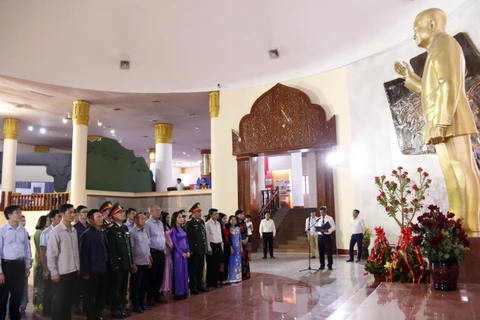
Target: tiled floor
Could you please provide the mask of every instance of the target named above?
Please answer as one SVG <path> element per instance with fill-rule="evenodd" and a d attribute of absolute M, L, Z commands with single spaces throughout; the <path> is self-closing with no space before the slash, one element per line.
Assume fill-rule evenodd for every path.
<path fill-rule="evenodd" d="M 260 255 L 254 254 L 251 266 L 252 278 L 241 283 L 228 286 L 181 301 L 171 301 L 141 315 L 135 314 L 127 319 L 160 319 L 164 320 L 201 319 L 229 320 L 240 319 L 258 319 L 262 320 L 281 319 L 297 319 L 301 320 L 318 319 L 374 319 L 387 317 L 393 319 L 480 319 L 480 285 L 459 285 L 459 290 L 455 292 L 437 292 L 428 285 L 396 284 L 384 283 L 375 289 L 371 286 L 373 279 L 365 274 L 362 264 L 352 263 L 345 263 L 345 257 L 334 258 L 334 270 L 315 271 L 319 266 L 318 260 L 311 260 L 312 272 L 298 270 L 308 268 L 308 261 L 304 254 L 286 253 L 278 253 L 275 260 L 270 259 L 262 260 Z M 32 312 L 30 303 L 26 319 L 39 319 Z"/>

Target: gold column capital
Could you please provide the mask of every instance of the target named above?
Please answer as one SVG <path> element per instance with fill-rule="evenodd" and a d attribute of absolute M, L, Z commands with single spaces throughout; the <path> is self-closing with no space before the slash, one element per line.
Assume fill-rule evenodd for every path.
<path fill-rule="evenodd" d="M 101 141 L 103 137 L 102 136 L 94 135 L 89 135 L 87 138 L 88 141 L 90 142 Z"/>
<path fill-rule="evenodd" d="M 151 163 L 155 163 L 156 161 L 156 148 L 149 148 L 149 162 Z"/>
<path fill-rule="evenodd" d="M 209 106 L 210 118 L 217 118 L 219 114 L 220 108 L 220 92 L 218 91 L 214 91 L 209 94 Z"/>
<path fill-rule="evenodd" d="M 49 153 L 50 149 L 51 148 L 47 146 L 37 145 L 39 146 L 35 146 L 34 151 L 34 152 L 39 153 Z"/>
<path fill-rule="evenodd" d="M 88 126 L 89 120 L 89 115 L 90 103 L 86 101 L 78 100 L 73 102 L 73 108 L 72 119 L 74 124 L 77 125 L 84 125 Z"/>
<path fill-rule="evenodd" d="M 4 139 L 8 139 L 17 140 L 18 136 L 19 126 L 19 119 L 8 118 L 4 120 Z"/>
<path fill-rule="evenodd" d="M 155 142 L 157 143 L 161 143 L 172 144 L 173 140 L 173 125 L 169 124 L 160 123 L 155 125 Z"/>

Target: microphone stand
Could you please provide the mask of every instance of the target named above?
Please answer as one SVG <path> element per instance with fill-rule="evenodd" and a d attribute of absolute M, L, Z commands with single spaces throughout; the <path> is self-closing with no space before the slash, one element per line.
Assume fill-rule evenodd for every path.
<path fill-rule="evenodd" d="M 311 262 L 311 253 L 310 242 L 308 238 L 309 236 L 313 236 L 311 235 L 309 235 L 310 229 L 319 221 L 321 217 L 317 218 L 302 234 L 307 234 L 308 250 L 308 268 L 299 270 L 299 272 L 310 271 L 308 272 L 312 273 Z"/>

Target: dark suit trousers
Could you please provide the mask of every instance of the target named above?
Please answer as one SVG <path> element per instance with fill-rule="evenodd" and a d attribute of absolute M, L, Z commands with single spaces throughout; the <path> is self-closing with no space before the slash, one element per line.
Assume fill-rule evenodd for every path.
<path fill-rule="evenodd" d="M 111 312 L 114 313 L 117 311 L 121 311 L 125 309 L 126 303 L 126 298 L 128 283 L 128 279 L 129 271 L 119 270 L 114 270 L 110 275 L 110 282 L 109 286 L 110 298 L 110 304 Z"/>
<path fill-rule="evenodd" d="M 358 252 L 357 257 L 358 255 L 358 260 L 361 260 L 362 254 L 362 250 L 363 234 L 361 233 L 357 233 L 359 234 L 352 234 L 350 242 L 349 250 L 350 256 L 350 260 L 353 260 L 354 258 L 354 247 L 355 243 L 357 244 Z"/>
<path fill-rule="evenodd" d="M 325 267 L 325 259 L 324 255 L 326 250 L 328 262 L 327 267 L 332 267 L 333 263 L 332 248 L 332 242 L 331 235 L 328 235 L 324 234 L 322 235 L 318 235 L 318 245 L 319 253 L 320 267 Z"/>
<path fill-rule="evenodd" d="M 6 319 L 6 310 L 9 293 L 11 294 L 9 307 L 10 317 L 11 320 L 17 320 L 21 319 L 19 308 L 23 294 L 26 280 L 25 273 L 26 272 L 25 265 L 23 260 L 16 261 L 2 261 L 2 268 L 5 279 L 5 283 L 0 286 L 0 319 Z"/>
<path fill-rule="evenodd" d="M 212 255 L 206 255 L 207 269 L 207 273 L 206 278 L 208 287 L 213 287 L 217 286 L 217 282 L 219 278 L 220 266 L 222 255 L 222 247 L 220 243 L 210 243 L 211 245 Z"/>
<path fill-rule="evenodd" d="M 131 273 L 130 280 L 130 288 L 132 303 L 134 307 L 138 307 L 144 304 L 149 283 L 150 283 L 150 271 L 147 265 L 137 265 L 138 270 L 137 273 Z"/>
<path fill-rule="evenodd" d="M 95 275 L 90 277 L 87 279 L 82 279 L 83 285 L 83 299 L 84 305 L 83 307 L 86 313 L 87 320 L 97 320 L 98 318 L 103 316 L 103 310 L 105 303 L 106 289 L 107 285 L 106 275 Z"/>
<path fill-rule="evenodd" d="M 158 300 L 160 296 L 160 289 L 163 282 L 164 271 L 165 261 L 165 256 L 164 252 L 159 250 L 151 249 L 152 262 L 152 266 L 150 270 L 150 285 L 147 292 L 147 300 L 152 303 L 154 300 Z"/>
<path fill-rule="evenodd" d="M 53 292 L 53 283 L 50 278 L 50 276 L 49 275 L 48 279 L 44 279 L 44 287 L 43 304 L 42 302 L 43 308 L 43 316 L 46 317 L 51 317 L 52 308 Z"/>
<path fill-rule="evenodd" d="M 192 254 L 192 255 L 188 260 L 189 276 L 190 282 L 189 282 L 191 291 L 192 290 L 198 290 L 203 287 L 203 280 L 202 282 L 204 267 L 205 259 L 205 255 L 203 254 Z"/>
<path fill-rule="evenodd" d="M 74 272 L 64 275 L 60 275 L 60 281 L 53 284 L 53 292 L 52 307 L 51 311 L 52 315 L 52 320 L 67 320 L 71 319 L 71 313 L 72 307 L 77 297 L 78 292 L 76 289 L 78 285 L 78 272 Z"/>
<path fill-rule="evenodd" d="M 269 251 L 270 257 L 273 257 L 273 232 L 264 233 L 266 232 L 262 233 L 263 243 L 263 247 L 264 257 L 268 256 L 267 255 L 267 245 Z"/>

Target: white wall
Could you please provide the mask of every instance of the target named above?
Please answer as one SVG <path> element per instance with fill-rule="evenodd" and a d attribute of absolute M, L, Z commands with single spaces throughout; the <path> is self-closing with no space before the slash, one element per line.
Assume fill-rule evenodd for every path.
<path fill-rule="evenodd" d="M 407 61 L 424 50 L 418 49 L 413 40 L 409 44 L 382 54 L 355 63 L 347 67 L 350 111 L 352 139 L 351 150 L 344 150 L 340 153 L 346 160 L 340 165 L 346 170 L 350 170 L 354 175 L 355 196 L 354 206 L 358 208 L 365 219 L 368 226 L 381 226 L 385 227 L 390 240 L 396 241 L 400 231 L 395 223 L 376 202 L 377 190 L 373 182 L 374 177 L 384 174 L 388 176 L 392 170 L 399 166 L 403 166 L 409 173 L 414 173 L 418 167 L 422 167 L 431 175 L 432 183 L 425 204 L 434 203 L 441 206 L 444 210 L 448 209 L 448 203 L 443 175 L 436 155 L 410 156 L 400 153 L 387 99 L 383 87 L 383 83 L 398 78 L 393 69 L 394 61 Z M 480 14 L 480 3 L 475 6 L 455 19 L 451 19 L 448 23 L 448 32 L 453 35 L 459 32 L 466 32 L 480 51 L 480 25 L 478 21 Z M 348 229 L 348 225 L 342 223 L 340 228 Z"/>
<path fill-rule="evenodd" d="M 283 170 L 292 169 L 292 162 L 290 153 L 287 153 L 287 154 L 279 156 L 268 156 L 268 159 L 269 171 Z"/>
<path fill-rule="evenodd" d="M 215 165 L 212 169 L 212 176 L 221 178 L 214 181 L 212 193 L 212 205 L 224 212 L 233 212 L 237 209 L 238 203 L 237 165 L 236 159 L 232 154 L 232 129 L 238 130 L 238 125 L 241 118 L 250 111 L 251 107 L 257 98 L 271 88 L 274 84 L 269 85 L 233 90 L 221 90 L 221 107 L 219 117 L 212 122 L 211 144 L 212 152 L 212 161 Z M 305 92 L 310 98 L 313 103 L 322 105 L 326 112 L 328 118 L 337 115 L 337 140 L 339 144 L 339 150 L 350 150 L 350 122 L 347 79 L 346 69 L 343 68 L 319 75 L 285 82 L 283 84 L 297 88 Z M 347 226 L 354 200 L 353 184 L 353 176 L 348 168 L 337 168 L 334 174 L 337 215 L 337 221 L 344 221 Z M 348 248 L 348 239 L 346 234 L 344 241 L 342 237 L 337 238 L 339 248 Z M 344 212 L 348 213 L 346 218 L 340 217 Z M 275 170 L 270 166 L 269 170 Z"/>

